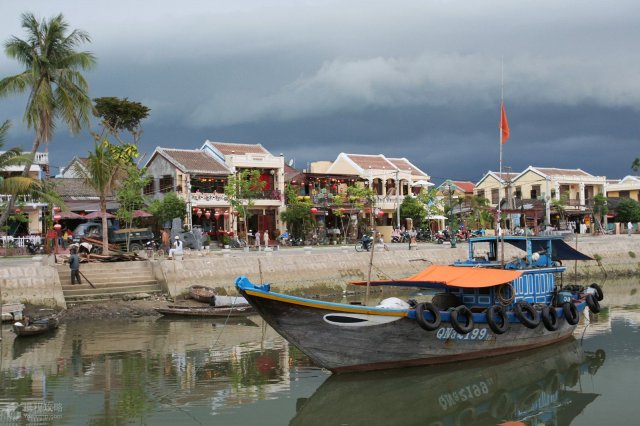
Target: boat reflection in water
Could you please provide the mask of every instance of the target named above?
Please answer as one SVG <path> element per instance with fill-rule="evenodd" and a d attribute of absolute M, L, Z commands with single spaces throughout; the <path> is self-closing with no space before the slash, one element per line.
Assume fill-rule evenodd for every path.
<path fill-rule="evenodd" d="M 520 421 L 526 424 L 568 424 L 599 395 L 575 390 L 583 374 L 595 374 L 604 361 L 605 353 L 601 349 L 594 353 L 585 353 L 579 343 L 573 339 L 563 343 L 504 357 L 443 365 L 330 376 L 309 399 L 298 399 L 298 411 L 290 425 L 348 424 L 353 425 L 378 424 L 384 418 L 388 424 L 411 424 L 430 425 L 455 424 L 492 425 L 507 421 Z"/>

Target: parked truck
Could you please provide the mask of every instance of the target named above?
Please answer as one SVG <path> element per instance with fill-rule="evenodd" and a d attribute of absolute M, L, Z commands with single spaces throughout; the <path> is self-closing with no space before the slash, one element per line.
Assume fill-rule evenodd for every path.
<path fill-rule="evenodd" d="M 127 250 L 128 243 L 128 251 L 135 251 L 142 250 L 148 241 L 153 241 L 154 235 L 150 228 L 135 228 L 115 229 L 109 225 L 108 232 L 109 245 L 118 245 L 122 250 Z M 82 243 L 84 238 L 88 238 L 102 241 L 102 222 L 86 222 L 77 226 L 73 232 L 72 239 L 74 243 Z"/>

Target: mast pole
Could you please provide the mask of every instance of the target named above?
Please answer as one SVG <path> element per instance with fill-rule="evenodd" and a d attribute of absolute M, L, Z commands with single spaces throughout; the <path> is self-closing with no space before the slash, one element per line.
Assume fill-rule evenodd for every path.
<path fill-rule="evenodd" d="M 503 115 L 502 113 L 504 106 L 503 107 L 504 84 L 504 73 L 503 56 L 501 56 L 501 90 L 500 117 L 499 140 L 499 186 L 498 207 L 497 211 L 498 215 L 498 237 L 500 240 L 500 246 L 501 258 L 500 256 L 501 267 L 504 267 L 504 242 L 503 231 L 501 225 L 501 214 L 500 189 L 502 189 L 503 173 L 502 169 L 503 159 L 502 151 L 503 139 L 503 123 L 502 119 Z"/>

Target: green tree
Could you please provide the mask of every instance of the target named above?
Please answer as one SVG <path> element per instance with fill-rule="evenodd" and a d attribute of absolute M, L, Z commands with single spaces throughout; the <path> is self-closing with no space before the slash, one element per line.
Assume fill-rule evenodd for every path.
<path fill-rule="evenodd" d="M 116 214 L 118 219 L 130 227 L 134 219 L 133 214 L 134 210 L 142 208 L 146 203 L 145 197 L 143 195 L 143 188 L 150 182 L 151 177 L 146 175 L 146 169 L 139 169 L 134 163 L 124 163 L 123 170 L 124 179 L 118 185 L 116 192 L 116 198 L 120 206 Z"/>
<path fill-rule="evenodd" d="M 603 232 L 603 225 L 606 230 L 607 222 L 607 214 L 609 210 L 607 204 L 607 198 L 602 194 L 600 193 L 594 196 L 594 201 L 593 212 L 596 217 L 599 228 L 599 231 Z"/>
<path fill-rule="evenodd" d="M 245 235 L 248 235 L 248 220 L 250 216 L 250 209 L 255 203 L 255 199 L 261 194 L 266 182 L 260 180 L 260 172 L 255 169 L 244 169 L 229 177 L 228 183 L 225 187 L 224 192 L 232 207 L 236 211 L 242 216 L 244 224 L 243 225 Z"/>
<path fill-rule="evenodd" d="M 85 184 L 93 188 L 98 193 L 99 199 L 99 204 L 102 217 L 102 240 L 103 244 L 102 253 L 109 254 L 108 243 L 109 245 L 107 219 L 106 215 L 107 209 L 107 197 L 113 194 L 118 186 L 118 176 L 122 176 L 122 170 L 129 166 L 133 165 L 133 157 L 137 155 L 137 148 L 132 145 L 113 145 L 105 138 L 100 141 L 96 140 L 94 143 L 94 150 L 90 152 L 84 168 L 76 165 L 74 172 L 84 180 Z"/>
<path fill-rule="evenodd" d="M 150 109 L 144 105 L 138 102 L 130 101 L 126 98 L 122 99 L 115 97 L 102 97 L 94 99 L 95 105 L 94 115 L 100 118 L 103 125 L 111 135 L 113 135 L 121 144 L 131 143 L 136 144 L 138 143 L 142 133 L 141 121 L 149 116 Z M 126 130 L 132 135 L 132 141 L 127 142 L 122 139 L 121 133 Z"/>
<path fill-rule="evenodd" d="M 621 198 L 617 207 L 616 212 L 615 221 L 622 223 L 630 222 L 640 222 L 640 204 L 636 201 L 629 198 Z"/>
<path fill-rule="evenodd" d="M 183 218 L 186 213 L 186 202 L 182 199 L 174 192 L 169 192 L 161 200 L 157 199 L 153 200 L 147 209 L 160 221 L 160 226 L 164 223 L 172 220 L 175 218 Z"/>
<path fill-rule="evenodd" d="M 551 205 L 555 212 L 560 215 L 560 219 L 564 222 L 566 217 L 566 208 L 568 200 L 568 195 L 566 194 L 561 194 L 559 199 L 552 199 L 551 201 Z"/>
<path fill-rule="evenodd" d="M 28 127 L 36 130 L 31 152 L 31 159 L 24 164 L 23 176 L 27 176 L 41 142 L 48 143 L 52 138 L 58 119 L 67 125 L 73 134 L 77 133 L 82 125 L 89 124 L 89 116 L 92 106 L 88 93 L 88 85 L 80 71 L 89 69 L 96 63 L 92 53 L 75 50 L 81 45 L 91 40 L 86 32 L 76 29 L 69 32 L 69 26 L 61 13 L 47 21 L 38 21 L 32 13 L 26 13 L 21 16 L 21 25 L 27 34 L 25 41 L 15 36 L 5 42 L 5 52 L 8 57 L 16 60 L 25 67 L 23 72 L 0 80 L 0 96 L 16 93 L 29 92 L 24 118 Z M 0 217 L 0 223 L 4 223 L 10 211 L 16 203 L 15 197 L 11 197 L 8 207 Z"/>
<path fill-rule="evenodd" d="M 281 213 L 281 220 L 286 223 L 289 230 L 293 238 L 304 238 L 305 235 L 313 229 L 313 216 L 311 212 L 313 205 L 310 201 L 299 200 L 296 192 L 290 184 L 285 189 L 285 194 L 287 202 L 287 209 Z"/>
<path fill-rule="evenodd" d="M 403 201 L 400 207 L 400 215 L 401 219 L 411 218 L 415 227 L 421 227 L 426 217 L 426 213 L 425 206 L 419 199 L 409 196 L 405 196 Z"/>

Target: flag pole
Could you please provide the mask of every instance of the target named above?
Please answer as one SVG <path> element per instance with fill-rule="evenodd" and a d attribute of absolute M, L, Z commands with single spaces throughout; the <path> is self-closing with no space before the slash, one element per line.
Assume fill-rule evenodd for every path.
<path fill-rule="evenodd" d="M 499 189 L 502 189 L 503 173 L 502 169 L 503 155 L 502 151 L 503 139 L 503 117 L 504 105 L 503 101 L 504 89 L 504 73 L 503 56 L 501 56 L 501 95 L 500 112 L 499 145 L 500 145 L 499 152 L 499 175 L 500 179 L 499 184 Z M 500 262 L 502 268 L 504 265 L 504 241 L 503 232 L 501 226 L 501 212 L 500 191 L 499 191 L 497 212 L 498 216 L 498 237 L 501 243 L 500 251 L 501 253 Z"/>

